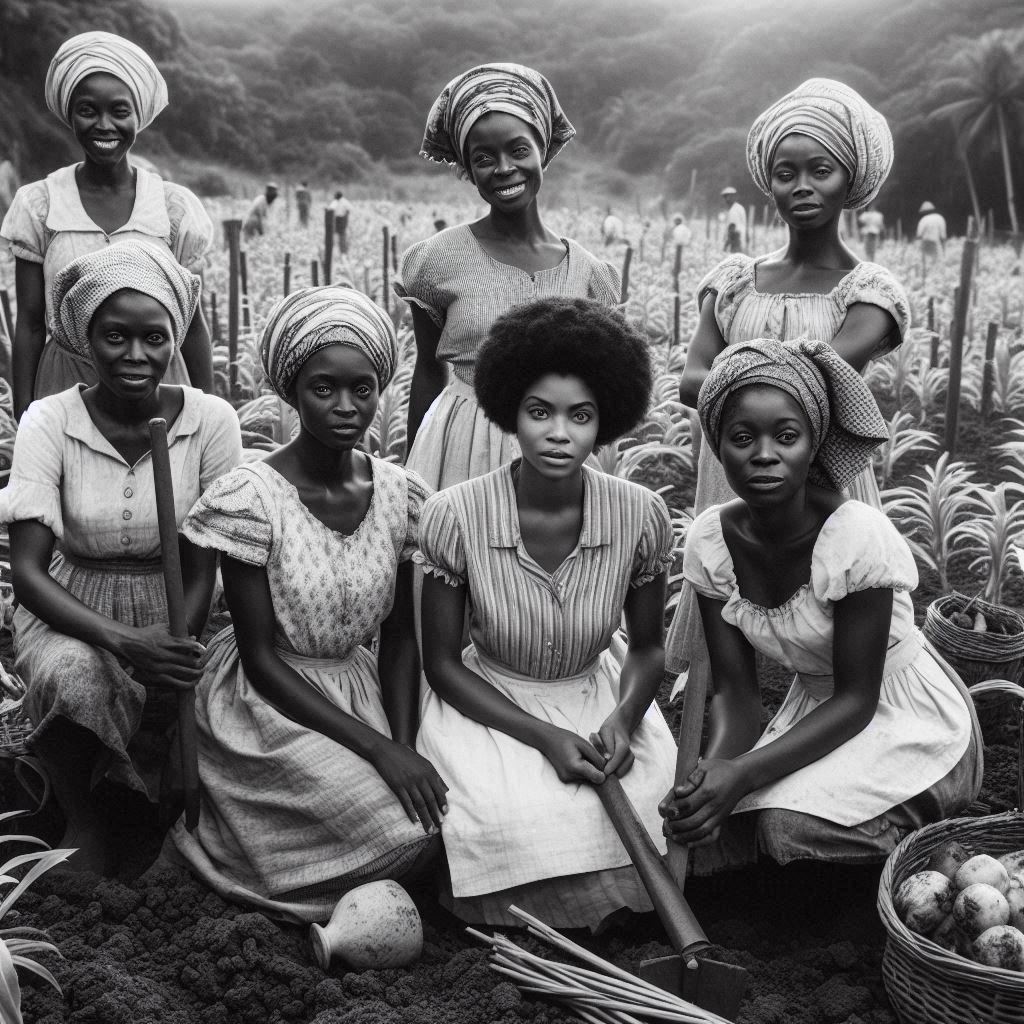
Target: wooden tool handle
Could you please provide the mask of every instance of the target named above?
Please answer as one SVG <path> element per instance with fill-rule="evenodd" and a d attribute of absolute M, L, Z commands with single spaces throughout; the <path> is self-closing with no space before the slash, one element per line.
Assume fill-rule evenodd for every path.
<path fill-rule="evenodd" d="M 622 788 L 619 778 L 613 775 L 595 789 L 608 815 L 640 876 L 676 953 L 689 957 L 709 947 L 710 943 L 679 888 L 673 880 L 650 836 Z"/>
<path fill-rule="evenodd" d="M 710 664 L 702 652 L 692 658 L 684 688 L 674 786 L 681 785 L 693 770 L 699 759 L 706 699 L 709 684 Z M 667 850 L 667 860 L 670 871 L 680 890 L 684 889 L 688 865 L 689 845 L 669 839 Z"/>
<path fill-rule="evenodd" d="M 163 418 L 153 418 L 149 423 L 160 544 L 170 632 L 175 637 L 188 637 L 188 629 L 171 471 L 167 441 L 166 422 Z M 197 741 L 193 690 L 177 693 L 177 714 L 185 809 L 185 824 L 190 833 L 197 826 L 199 817 L 199 787 Z"/>

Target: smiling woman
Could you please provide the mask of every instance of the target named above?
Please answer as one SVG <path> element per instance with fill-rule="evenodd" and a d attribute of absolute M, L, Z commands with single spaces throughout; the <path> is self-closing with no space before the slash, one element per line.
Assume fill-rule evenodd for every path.
<path fill-rule="evenodd" d="M 0 240 L 16 258 L 17 319 L 13 350 L 13 382 L 15 413 L 18 417 L 33 399 L 60 392 L 77 382 L 95 382 L 92 364 L 53 342 L 60 328 L 56 312 L 54 282 L 59 271 L 77 257 L 118 241 L 134 239 L 165 247 L 183 267 L 200 275 L 212 237 L 212 226 L 199 200 L 189 191 L 129 162 L 129 155 L 138 132 L 147 127 L 168 103 L 164 80 L 150 56 L 130 41 L 106 32 L 87 32 L 65 41 L 51 62 L 45 88 L 47 106 L 74 134 L 83 152 L 83 162 L 63 168 L 18 190 L 0 229 Z M 168 383 L 190 383 L 207 391 L 212 389 L 212 363 L 208 331 L 198 306 L 179 350 L 175 351 L 165 377 Z"/>
<path fill-rule="evenodd" d="M 404 255 L 397 291 L 412 307 L 417 353 L 409 406 L 409 464 L 434 487 L 444 487 L 486 473 L 509 461 L 517 452 L 515 436 L 501 432 L 483 416 L 472 391 L 477 350 L 494 320 L 517 304 L 550 295 L 589 297 L 611 306 L 619 301 L 618 272 L 572 240 L 558 237 L 544 225 L 538 204 L 545 168 L 576 132 L 561 110 L 549 81 L 533 69 L 514 64 L 486 64 L 468 70 L 451 81 L 436 99 L 427 120 L 421 155 L 456 167 L 461 178 L 471 180 L 490 212 L 476 222 L 454 226 L 410 247 Z"/>

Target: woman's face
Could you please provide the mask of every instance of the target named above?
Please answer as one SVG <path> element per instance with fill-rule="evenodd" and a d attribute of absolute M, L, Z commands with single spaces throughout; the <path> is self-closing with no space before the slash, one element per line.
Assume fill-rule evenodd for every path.
<path fill-rule="evenodd" d="M 328 449 L 340 451 L 353 449 L 371 424 L 377 409 L 379 398 L 378 378 L 371 362 L 363 353 L 349 345 L 333 344 L 314 353 L 300 368 L 294 385 L 293 402 L 298 412 L 303 431 Z"/>
<path fill-rule="evenodd" d="M 812 435 L 807 417 L 801 405 L 785 391 L 768 385 L 752 385 L 738 389 L 727 399 L 722 421 L 719 454 L 729 485 L 737 495 L 750 506 L 769 506 L 783 503 L 804 487 L 814 452 Z"/>
<path fill-rule="evenodd" d="M 126 158 L 135 140 L 138 130 L 138 119 L 129 90 L 123 81 L 108 73 L 97 72 L 87 76 L 78 84 L 72 93 L 69 110 L 71 126 L 87 160 L 100 165 L 113 165 Z"/>
<path fill-rule="evenodd" d="M 541 476 L 554 480 L 566 479 L 576 473 L 593 451 L 599 427 L 599 411 L 594 393 L 582 379 L 576 376 L 551 373 L 543 376 L 528 387 L 520 403 L 517 419 L 517 438 L 524 458 Z"/>
<path fill-rule="evenodd" d="M 467 167 L 482 199 L 498 212 L 512 213 L 526 208 L 535 201 L 543 182 L 543 152 L 533 128 L 523 120 L 504 112 L 491 112 L 480 117 L 471 128 L 466 141 Z"/>
<path fill-rule="evenodd" d="M 112 294 L 98 308 L 90 324 L 88 334 L 94 365 L 100 384 L 123 400 L 140 401 L 152 396 L 156 391 L 174 354 L 174 334 L 172 318 L 166 308 L 153 297 L 131 289 L 123 289 Z"/>
<path fill-rule="evenodd" d="M 780 216 L 789 226 L 798 229 L 820 227 L 839 217 L 848 194 L 849 178 L 845 169 L 823 145 L 806 135 L 790 133 L 781 140 L 772 158 L 771 179 L 772 193 Z"/>

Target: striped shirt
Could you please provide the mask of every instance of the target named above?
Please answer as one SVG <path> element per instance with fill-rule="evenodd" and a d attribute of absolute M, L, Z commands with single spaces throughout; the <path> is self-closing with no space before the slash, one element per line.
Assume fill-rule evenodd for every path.
<path fill-rule="evenodd" d="M 393 285 L 397 294 L 425 311 L 442 330 L 436 358 L 448 362 L 457 378 L 472 386 L 476 352 L 496 319 L 518 304 L 553 295 L 591 298 L 610 306 L 620 302 L 620 276 L 611 264 L 600 260 L 576 242 L 562 238 L 567 254 L 557 266 L 533 274 L 490 257 L 466 223 L 444 230 L 411 246 L 403 256 L 399 281 Z"/>
<path fill-rule="evenodd" d="M 628 588 L 641 586 L 665 571 L 671 559 L 673 533 L 667 509 L 659 495 L 641 486 L 585 467 L 582 527 L 577 547 L 553 573 L 548 573 L 527 552 L 521 538 L 512 471 L 515 462 L 488 474 L 439 491 L 426 500 L 420 523 L 420 550 L 413 557 L 425 570 L 455 586 L 469 586 L 470 635 L 480 653 L 516 673 L 542 681 L 577 675 L 608 647 L 619 625 Z"/>

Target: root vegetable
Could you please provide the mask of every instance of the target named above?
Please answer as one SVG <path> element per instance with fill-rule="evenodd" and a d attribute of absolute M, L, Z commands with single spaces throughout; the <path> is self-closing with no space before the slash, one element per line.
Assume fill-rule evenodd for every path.
<path fill-rule="evenodd" d="M 1010 876 L 1009 883 L 1005 895 L 1010 911 L 1009 924 L 1024 932 L 1024 871 Z"/>
<path fill-rule="evenodd" d="M 969 630 L 973 630 L 973 621 L 970 616 L 962 612 L 957 611 L 952 613 L 949 617 L 950 621 L 959 628 Z"/>
<path fill-rule="evenodd" d="M 958 951 L 958 934 L 954 917 L 950 913 L 938 926 L 930 936 L 931 940 L 946 949 L 954 952 Z"/>
<path fill-rule="evenodd" d="M 1009 906 L 1007 900 L 999 890 L 982 882 L 970 885 L 958 894 L 954 902 L 952 912 L 958 928 L 967 938 L 975 939 L 985 931 L 999 925 L 1006 925 L 1009 920 Z"/>
<path fill-rule="evenodd" d="M 1001 893 L 1005 891 L 1009 878 L 1006 868 L 994 858 L 985 854 L 979 854 L 965 861 L 957 870 L 953 879 L 957 889 L 962 891 L 973 884 L 982 883 L 989 885 L 995 888 Z"/>
<path fill-rule="evenodd" d="M 947 876 L 935 870 L 925 870 L 910 876 L 901 883 L 894 896 L 894 908 L 909 929 L 925 936 L 938 927 L 951 911 L 956 894 L 953 884 Z"/>
<path fill-rule="evenodd" d="M 971 858 L 971 854 L 959 843 L 954 841 L 932 854 L 927 866 L 929 870 L 937 871 L 949 878 L 953 879 L 960 866 Z"/>
<path fill-rule="evenodd" d="M 982 632 L 987 632 L 988 629 L 986 620 L 982 612 L 978 611 L 975 615 L 973 623 L 973 631 Z"/>
<path fill-rule="evenodd" d="M 983 932 L 972 944 L 972 956 L 979 964 L 1011 970 L 1024 972 L 1024 933 L 1014 927 L 1007 925 L 993 926 Z"/>
<path fill-rule="evenodd" d="M 998 857 L 999 862 L 1006 870 L 1009 875 L 1013 875 L 1014 873 L 1024 871 L 1024 850 L 1018 850 Z"/>

